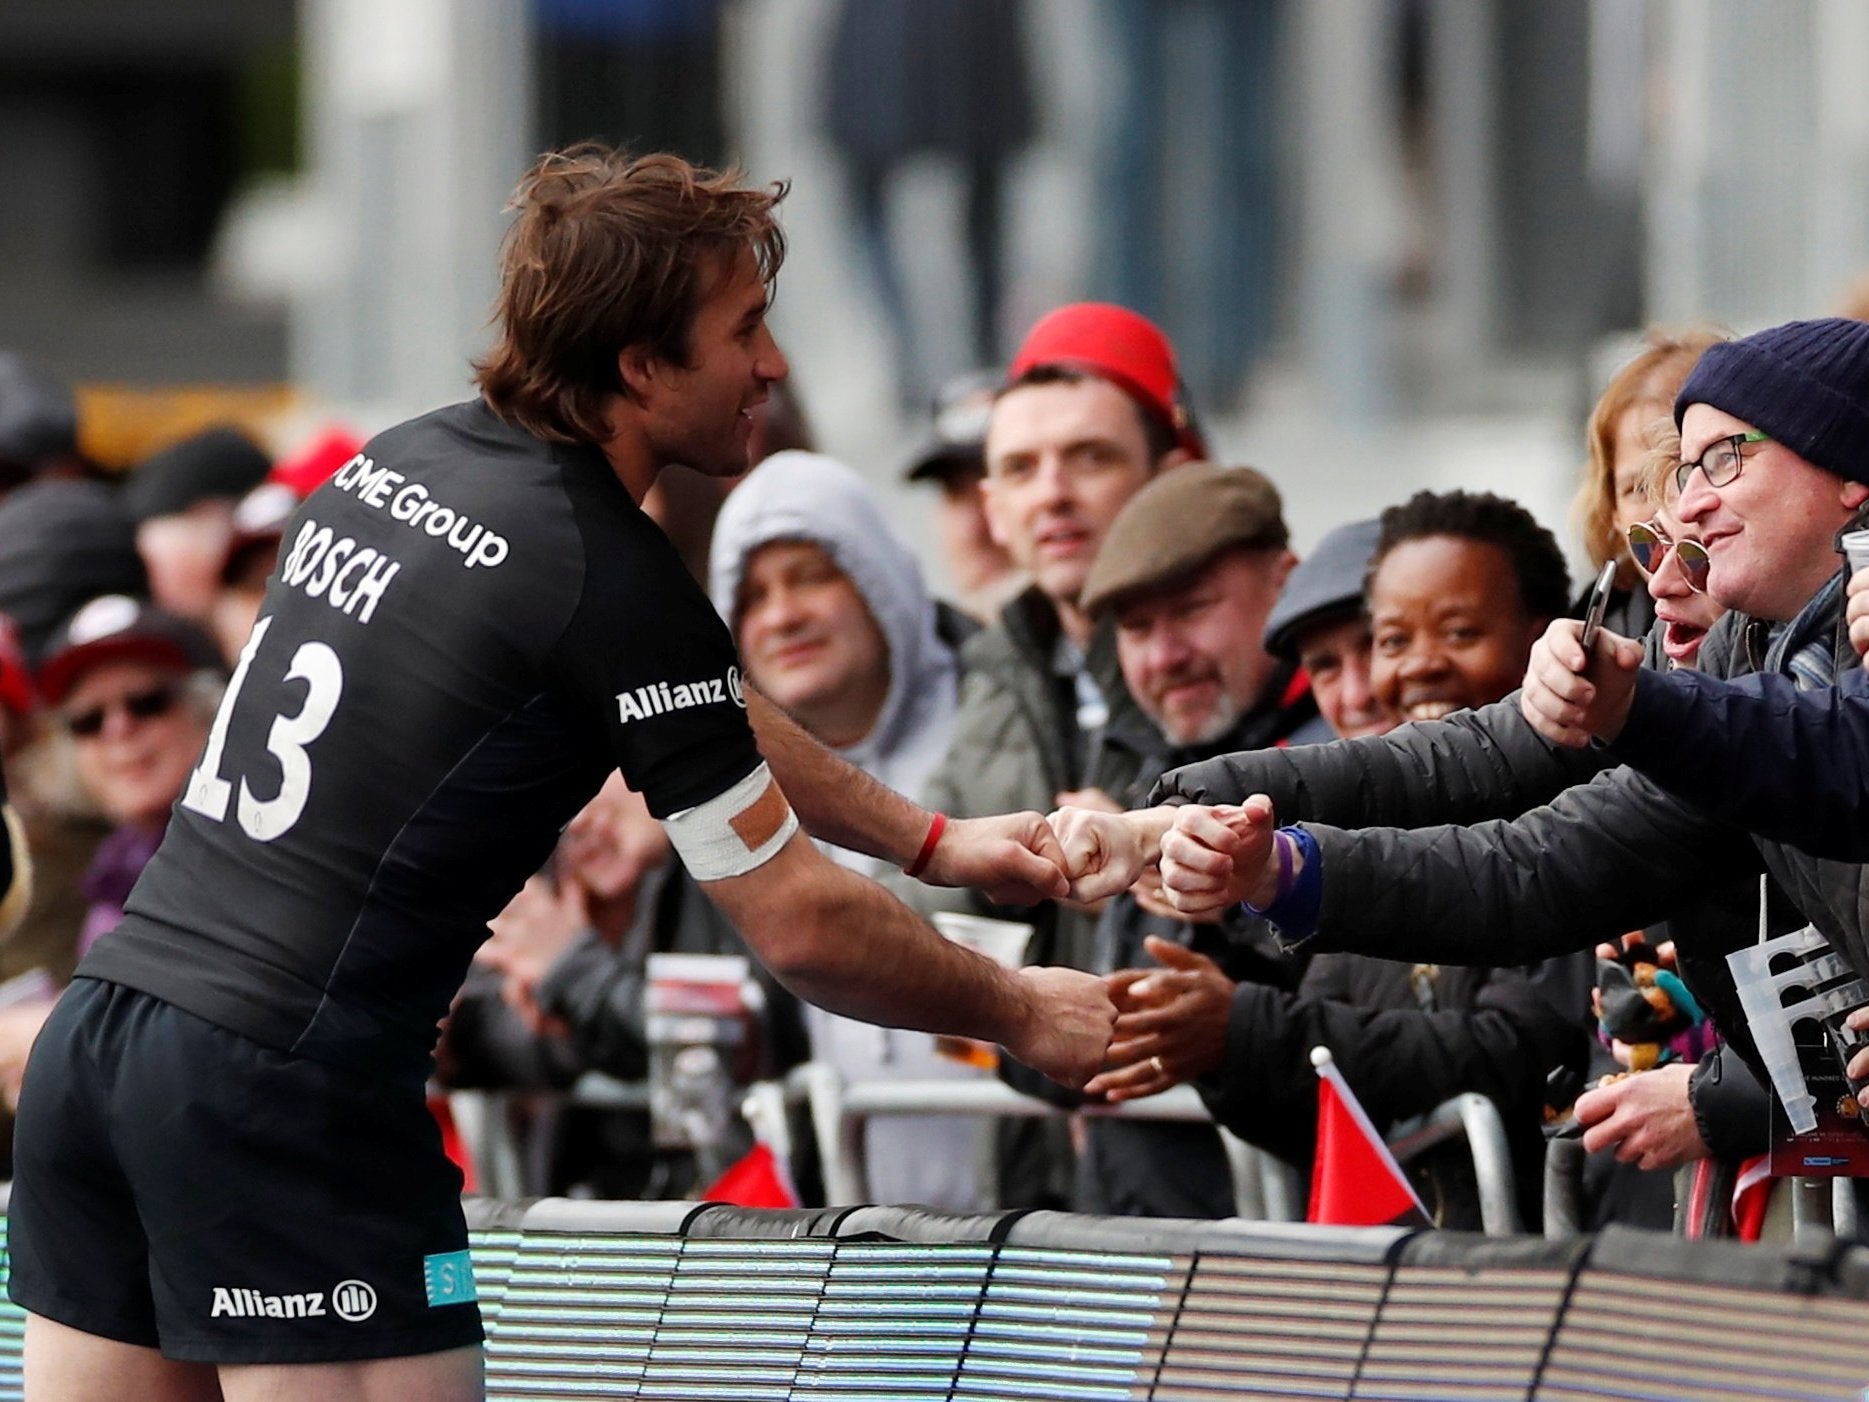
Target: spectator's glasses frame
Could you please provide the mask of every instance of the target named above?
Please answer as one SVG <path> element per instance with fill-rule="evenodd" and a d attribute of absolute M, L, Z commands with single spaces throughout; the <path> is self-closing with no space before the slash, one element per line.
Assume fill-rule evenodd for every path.
<path fill-rule="evenodd" d="M 1697 469 L 1703 473 L 1710 487 L 1719 488 L 1728 485 L 1738 478 L 1744 463 L 1743 447 L 1747 445 L 1773 442 L 1770 436 L 1755 429 L 1720 437 L 1709 445 L 1698 460 L 1681 462 L 1675 469 L 1674 480 L 1678 493 L 1684 493 L 1692 473 Z"/>
<path fill-rule="evenodd" d="M 1675 540 L 1654 520 L 1628 526 L 1626 534 L 1632 559 L 1645 575 L 1653 575 L 1660 567 L 1671 548 L 1675 554 L 1688 587 L 1696 593 L 1705 593 L 1710 569 L 1710 557 L 1701 542 L 1689 539 Z"/>

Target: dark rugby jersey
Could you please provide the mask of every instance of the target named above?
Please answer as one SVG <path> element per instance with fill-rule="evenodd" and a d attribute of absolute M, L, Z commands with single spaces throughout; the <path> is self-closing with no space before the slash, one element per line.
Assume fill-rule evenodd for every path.
<path fill-rule="evenodd" d="M 733 640 L 658 528 L 642 514 L 596 449 L 546 445 L 472 401 L 387 430 L 302 506 L 290 525 L 259 618 L 163 843 L 130 896 L 122 926 L 99 941 L 77 972 L 142 990 L 228 1029 L 282 1050 L 398 1078 L 422 1075 L 441 1020 L 490 919 L 547 857 L 562 827 L 617 767 L 659 818 L 716 797 L 760 762 L 743 707 Z"/>

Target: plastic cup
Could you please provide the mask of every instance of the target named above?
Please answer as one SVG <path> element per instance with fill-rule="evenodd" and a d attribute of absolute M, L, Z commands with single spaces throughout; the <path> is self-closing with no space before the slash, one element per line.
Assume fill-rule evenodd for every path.
<path fill-rule="evenodd" d="M 936 912 L 929 918 L 936 929 L 949 940 L 978 952 L 1006 969 L 1020 968 L 1034 928 L 1030 924 L 994 919 L 956 912 Z M 937 1053 L 945 1058 L 986 1071 L 993 1071 L 998 1065 L 998 1049 L 989 1044 L 962 1037 L 940 1034 L 933 1039 Z"/>
<path fill-rule="evenodd" d="M 1033 933 L 1033 925 L 954 912 L 936 912 L 929 918 L 936 929 L 948 939 L 984 955 L 1004 968 L 1015 969 L 1022 966 L 1026 947 Z"/>
<path fill-rule="evenodd" d="M 1839 539 L 1852 574 L 1869 566 L 1869 528 L 1844 533 Z"/>

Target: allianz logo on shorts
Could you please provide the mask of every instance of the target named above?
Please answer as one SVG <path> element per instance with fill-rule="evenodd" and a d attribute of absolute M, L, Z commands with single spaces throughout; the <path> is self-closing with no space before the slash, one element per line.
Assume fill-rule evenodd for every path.
<path fill-rule="evenodd" d="M 245 1287 L 214 1287 L 210 1317 L 243 1318 L 320 1318 L 332 1314 L 349 1322 L 361 1322 L 373 1316 L 377 1306 L 377 1296 L 373 1287 L 361 1280 L 349 1279 L 339 1283 L 330 1293 L 328 1311 L 325 1291 L 268 1295 Z"/>
<path fill-rule="evenodd" d="M 730 667 L 725 677 L 672 685 L 666 682 L 651 683 L 617 695 L 619 723 L 646 719 L 674 711 L 730 701 L 744 710 L 745 703 L 740 674 L 737 667 Z"/>

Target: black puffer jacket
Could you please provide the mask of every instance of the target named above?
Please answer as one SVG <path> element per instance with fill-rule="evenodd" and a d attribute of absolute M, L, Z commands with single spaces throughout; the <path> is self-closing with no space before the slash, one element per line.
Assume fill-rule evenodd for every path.
<path fill-rule="evenodd" d="M 1263 985 L 1241 984 L 1229 1022 L 1226 1070 L 1199 1086 L 1215 1118 L 1249 1141 L 1303 1167 L 1311 1160 L 1317 1080 L 1308 1060 L 1311 1046 L 1327 1045 L 1378 1125 L 1386 1128 L 1466 1090 L 1492 1097 L 1508 1126 L 1523 1218 L 1538 1221 L 1542 1148 L 1539 1127 L 1545 1073 L 1560 1064 L 1583 1065 L 1586 1049 L 1581 1025 L 1564 1017 L 1517 971 L 1442 967 L 1434 979 L 1433 1009 L 1423 1012 L 1408 963 L 1351 954 L 1323 954 L 1312 963 L 1296 995 Z M 1514 815 L 1602 769 L 1603 756 L 1549 746 L 1518 717 L 1515 697 L 1480 710 L 1362 740 L 1230 754 L 1174 771 L 1156 789 L 1155 798 L 1235 803 L 1252 793 L 1269 794 L 1282 821 L 1378 822 L 1402 827 Z M 1449 1158 L 1436 1162 L 1424 1196 L 1434 1196 L 1449 1224 L 1478 1225 L 1477 1202 L 1470 1179 Z"/>
<path fill-rule="evenodd" d="M 1550 957 L 1668 918 L 1688 982 L 1744 1056 L 1759 1069 L 1724 967 L 1724 954 L 1756 936 L 1756 877 L 1767 870 L 1789 899 L 1790 911 L 1773 902 L 1771 924 L 1775 930 L 1809 919 L 1858 968 L 1869 968 L 1863 921 L 1864 867 L 1818 858 L 1693 809 L 1626 766 L 1563 789 L 1560 780 L 1606 761 L 1600 752 L 1556 751 L 1533 732 L 1510 699 L 1479 711 L 1367 741 L 1278 756 L 1289 772 L 1267 772 L 1257 756 L 1171 773 L 1157 792 L 1196 801 L 1232 801 L 1254 790 L 1271 793 L 1285 821 L 1316 816 L 1357 830 L 1306 822 L 1319 847 L 1324 878 L 1317 947 L 1462 963 L 1520 963 Z M 1748 675 L 1766 659 L 1764 624 L 1731 613 L 1718 623 L 1701 651 L 1701 669 L 1716 677 Z M 1857 664 L 1842 627 L 1840 595 L 1821 593 L 1770 650 L 1773 662 L 1799 640 L 1828 639 L 1835 675 Z M 1462 826 L 1408 827 L 1420 823 L 1470 822 L 1485 812 L 1523 816 Z"/>
<path fill-rule="evenodd" d="M 1800 691 L 1791 678 L 1769 670 L 1726 680 L 1692 672 L 1639 675 L 1630 714 L 1610 752 L 1711 816 L 1742 823 L 1755 832 L 1828 859 L 1869 859 L 1869 701 L 1869 673 L 1842 658 L 1836 686 Z M 1839 590 L 1845 578 L 1839 574 L 1828 587 Z"/>

